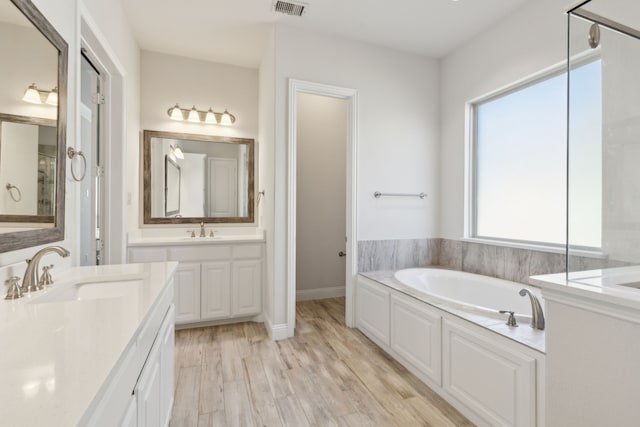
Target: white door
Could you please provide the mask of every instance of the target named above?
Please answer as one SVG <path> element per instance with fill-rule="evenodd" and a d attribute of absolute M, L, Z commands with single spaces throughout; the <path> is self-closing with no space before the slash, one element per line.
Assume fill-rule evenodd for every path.
<path fill-rule="evenodd" d="M 181 262 L 178 267 L 175 274 L 175 287 L 174 291 L 176 312 L 175 319 L 177 324 L 194 322 L 200 320 L 200 263 L 187 263 Z"/>
<path fill-rule="evenodd" d="M 227 261 L 209 262 L 202 264 L 201 306 L 201 320 L 212 320 L 229 317 L 231 314 L 231 263 Z"/>
<path fill-rule="evenodd" d="M 208 160 L 208 190 L 208 217 L 236 217 L 238 212 L 237 191 L 238 187 L 237 172 L 237 159 L 209 157 Z"/>

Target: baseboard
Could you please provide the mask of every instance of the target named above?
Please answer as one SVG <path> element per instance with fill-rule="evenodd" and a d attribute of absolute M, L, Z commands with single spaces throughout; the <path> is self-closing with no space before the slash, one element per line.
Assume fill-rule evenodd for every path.
<path fill-rule="evenodd" d="M 314 300 L 332 298 L 338 297 L 345 296 L 345 286 L 336 286 L 338 287 L 319 288 L 304 290 L 296 290 L 296 301 Z"/>
<path fill-rule="evenodd" d="M 273 341 L 283 340 L 289 338 L 288 331 L 288 324 L 279 324 L 273 325 L 270 318 L 265 315 L 264 318 L 264 323 L 268 333 Z"/>

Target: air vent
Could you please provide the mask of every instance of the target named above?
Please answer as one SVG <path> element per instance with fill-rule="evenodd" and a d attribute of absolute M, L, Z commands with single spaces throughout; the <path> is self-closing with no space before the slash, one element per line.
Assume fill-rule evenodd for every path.
<path fill-rule="evenodd" d="M 285 14 L 295 16 L 301 16 L 305 13 L 307 8 L 307 4 L 299 2 L 284 1 L 276 0 L 274 4 L 274 11 Z"/>

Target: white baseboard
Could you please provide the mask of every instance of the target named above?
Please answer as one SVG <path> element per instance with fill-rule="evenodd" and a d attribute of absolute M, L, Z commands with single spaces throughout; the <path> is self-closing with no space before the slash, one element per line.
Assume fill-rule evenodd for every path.
<path fill-rule="evenodd" d="M 324 299 L 345 296 L 345 286 L 339 286 L 335 287 L 319 288 L 304 290 L 296 290 L 296 301 L 313 300 Z"/>
<path fill-rule="evenodd" d="M 279 324 L 273 325 L 270 318 L 265 315 L 264 318 L 264 323 L 267 330 L 270 336 L 273 341 L 283 340 L 289 338 L 288 331 L 288 324 Z"/>

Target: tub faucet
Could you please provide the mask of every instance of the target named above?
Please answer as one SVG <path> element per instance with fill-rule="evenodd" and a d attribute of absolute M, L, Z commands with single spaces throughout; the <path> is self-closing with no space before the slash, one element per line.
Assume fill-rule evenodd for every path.
<path fill-rule="evenodd" d="M 39 282 L 38 270 L 40 259 L 49 252 L 54 252 L 63 257 L 67 257 L 70 253 L 68 250 L 60 246 L 49 246 L 40 250 L 30 259 L 26 260 L 27 264 L 21 288 L 22 292 L 29 292 L 41 290 L 42 286 Z"/>
<path fill-rule="evenodd" d="M 519 296 L 524 296 L 528 294 L 531 302 L 532 310 L 532 316 L 531 327 L 535 329 L 544 330 L 545 328 L 545 321 L 542 307 L 537 297 L 531 293 L 528 289 L 523 288 L 519 292 Z"/>

